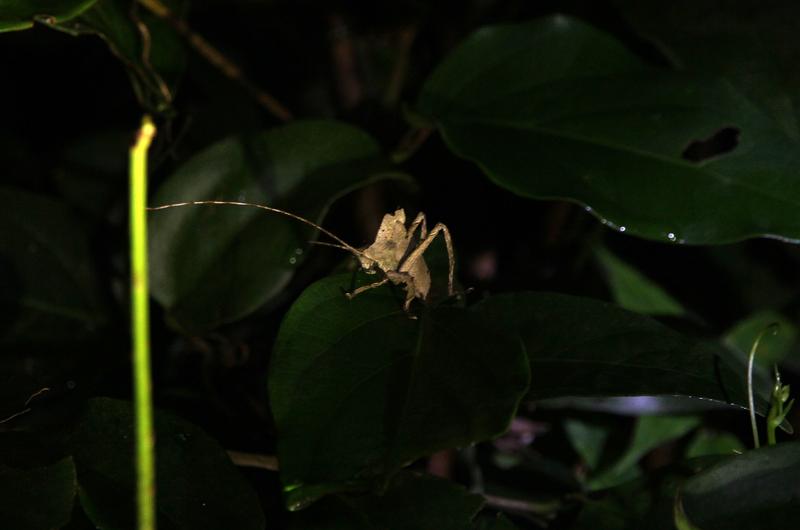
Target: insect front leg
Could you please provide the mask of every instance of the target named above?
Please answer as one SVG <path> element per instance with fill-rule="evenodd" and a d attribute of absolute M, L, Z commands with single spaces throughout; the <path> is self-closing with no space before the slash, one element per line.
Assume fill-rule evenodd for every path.
<path fill-rule="evenodd" d="M 426 238 L 428 234 L 427 227 L 426 217 L 424 213 L 420 212 L 415 218 L 413 222 L 409 226 L 408 231 L 409 239 L 417 228 L 420 228 L 420 239 Z"/>
<path fill-rule="evenodd" d="M 383 279 L 368 285 L 362 286 L 352 291 L 345 294 L 348 299 L 352 299 L 358 295 L 369 290 L 379 287 L 387 283 L 391 280 L 387 277 Z"/>

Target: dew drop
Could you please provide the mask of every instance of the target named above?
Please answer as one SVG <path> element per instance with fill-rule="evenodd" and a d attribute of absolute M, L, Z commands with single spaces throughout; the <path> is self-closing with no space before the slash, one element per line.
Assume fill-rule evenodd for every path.
<path fill-rule="evenodd" d="M 289 258 L 289 263 L 293 265 L 297 263 L 297 258 L 293 256 Z"/>
<path fill-rule="evenodd" d="M 667 238 L 671 241 L 675 242 L 677 238 L 675 234 L 671 232 L 670 231 L 667 235 Z"/>
<path fill-rule="evenodd" d="M 296 248 L 295 250 L 295 254 L 298 255 L 298 256 L 303 254 L 303 249 L 301 248 Z"/>
<path fill-rule="evenodd" d="M 626 227 L 624 226 L 620 226 L 618 229 L 619 232 L 624 232 L 626 231 Z"/>

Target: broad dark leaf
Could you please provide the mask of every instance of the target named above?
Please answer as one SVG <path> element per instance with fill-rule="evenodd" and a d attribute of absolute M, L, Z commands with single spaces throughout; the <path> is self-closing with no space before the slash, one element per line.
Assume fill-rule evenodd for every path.
<path fill-rule="evenodd" d="M 185 329 L 192 331 L 202 331 L 247 315 L 278 294 L 287 285 L 315 233 L 301 222 L 254 208 L 227 206 L 189 206 L 150 213 L 152 294 Z M 307 121 L 276 128 L 252 138 L 231 138 L 215 144 L 188 161 L 160 188 L 152 201 L 153 205 L 199 200 L 241 201 L 278 207 L 320 223 L 329 206 L 339 197 L 359 187 L 383 178 L 399 177 L 398 173 L 391 173 L 381 161 L 378 144 L 363 131 L 339 122 Z"/>
<path fill-rule="evenodd" d="M 692 71 L 717 73 L 730 80 L 792 137 L 800 140 L 799 108 L 800 78 L 793 72 L 800 57 L 800 46 L 796 38 L 796 21 L 800 15 L 800 4 L 778 0 L 708 0 L 701 2 L 690 0 L 676 0 L 668 4 L 654 0 L 613 0 L 624 18 L 644 37 L 651 40 L 676 67 Z"/>
<path fill-rule="evenodd" d="M 0 463 L 0 518 L 3 528 L 18 530 L 44 530 L 62 527 L 69 522 L 77 489 L 74 464 L 71 458 L 65 458 L 46 467 L 27 469 L 17 469 Z"/>
<path fill-rule="evenodd" d="M 779 445 L 767 447 L 731 457 L 687 481 L 681 491 L 683 507 L 689 521 L 703 530 L 730 530 L 745 529 L 776 530 L 791 527 L 800 515 L 800 443 L 788 442 Z"/>
<path fill-rule="evenodd" d="M 0 0 L 0 32 L 26 29 L 32 27 L 35 22 L 56 23 L 71 19 L 92 6 L 98 0 Z"/>
<path fill-rule="evenodd" d="M 264 516 L 256 495 L 219 445 L 199 428 L 166 413 L 157 413 L 155 420 L 156 433 L 157 497 L 158 527 L 171 530 L 217 530 L 223 528 L 242 530 L 262 530 L 265 526 Z M 134 432 L 132 406 L 127 402 L 103 398 L 90 400 L 84 417 L 72 438 L 71 444 L 77 470 L 81 503 L 88 516 L 100 528 L 135 529 Z"/>
<path fill-rule="evenodd" d="M 167 22 L 151 13 L 135 0 L 98 0 L 93 6 L 78 17 L 52 27 L 77 35 L 87 34 L 100 36 L 108 45 L 109 49 L 124 63 L 138 98 L 145 107 L 154 111 L 166 111 L 174 100 L 176 89 L 185 68 L 186 50 L 180 37 Z M 164 1 L 174 12 L 181 13 L 183 1 Z"/>
<path fill-rule="evenodd" d="M 269 382 L 271 404 L 278 431 L 282 479 L 287 489 L 290 509 L 298 508 L 328 492 L 375 481 L 379 483 L 409 462 L 441 449 L 462 446 L 500 434 L 506 429 L 529 382 L 528 362 L 518 343 L 491 331 L 474 312 L 452 307 L 427 308 L 414 320 L 402 311 L 402 294 L 385 287 L 348 300 L 342 292 L 349 287 L 349 274 L 326 278 L 308 288 L 295 303 L 283 321 L 275 347 Z"/>
<path fill-rule="evenodd" d="M 633 396 L 678 395 L 710 400 L 746 407 L 745 367 L 726 350 L 713 344 L 689 338 L 646 316 L 630 312 L 605 302 L 559 294 L 523 292 L 492 297 L 474 306 L 473 310 L 487 323 L 515 338 L 525 346 L 531 365 L 531 383 L 528 398 L 532 400 L 577 396 Z M 770 387 L 769 380 L 757 381 L 757 409 L 766 411 Z"/>
<path fill-rule="evenodd" d="M 457 154 L 478 164 L 496 183 L 520 195 L 536 198 L 562 198 L 582 203 L 606 223 L 622 231 L 665 242 L 720 243 L 761 235 L 800 240 L 800 219 L 795 214 L 800 201 L 800 191 L 794 175 L 800 153 L 796 141 L 727 81 L 650 69 L 612 37 L 577 20 L 559 15 L 519 25 L 486 27 L 473 34 L 440 65 L 425 84 L 417 109 L 437 125 L 448 145 Z M 728 143 L 718 152 L 697 147 L 719 133 Z"/>
<path fill-rule="evenodd" d="M 70 210 L 61 203 L 49 198 L 10 188 L 0 188 L 0 265 L 0 343 L 40 343 L 83 338 L 98 328 L 105 319 L 86 235 Z"/>
<path fill-rule="evenodd" d="M 410 472 L 402 472 L 395 477 L 383 494 L 354 495 L 350 496 L 342 495 L 331 496 L 294 516 L 290 526 L 290 530 L 427 530 L 464 530 L 471 527 L 471 522 L 484 502 L 480 496 L 468 493 L 464 488 L 446 480 Z M 506 527 L 497 526 L 487 528 L 501 529 Z"/>

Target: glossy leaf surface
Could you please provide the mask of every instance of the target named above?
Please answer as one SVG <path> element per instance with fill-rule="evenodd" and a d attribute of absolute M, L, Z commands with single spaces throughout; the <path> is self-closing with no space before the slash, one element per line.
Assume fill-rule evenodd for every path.
<path fill-rule="evenodd" d="M 786 528 L 789 521 L 796 521 L 800 513 L 800 482 L 797 478 L 800 467 L 800 443 L 788 442 L 734 456 L 688 480 L 682 489 L 682 499 L 684 510 L 690 522 L 704 530 L 726 529 L 731 530 L 757 528 L 766 530 Z"/>
<path fill-rule="evenodd" d="M 272 408 L 278 432 L 282 479 L 289 493 L 289 508 L 297 508 L 326 492 L 345 488 L 348 483 L 380 482 L 406 464 L 441 449 L 462 446 L 498 435 L 506 429 L 529 382 L 528 362 L 518 343 L 491 331 L 474 312 L 452 307 L 426 308 L 415 320 L 402 311 L 402 295 L 387 286 L 348 300 L 342 292 L 349 287 L 349 275 L 329 277 L 310 286 L 293 305 L 282 324 L 274 350 L 269 382 Z"/>
<path fill-rule="evenodd" d="M 731 353 L 713 344 L 689 338 L 648 317 L 630 312 L 605 302 L 559 294 L 523 292 L 491 297 L 472 308 L 487 322 L 515 338 L 524 345 L 531 364 L 531 384 L 527 399 L 536 400 L 574 396 L 632 396 L 677 395 L 718 401 L 746 407 L 745 370 Z M 768 381 L 762 381 L 757 389 L 759 411 L 765 411 L 770 388 Z"/>
<path fill-rule="evenodd" d="M 451 151 L 478 164 L 494 182 L 518 194 L 534 198 L 562 198 L 584 204 L 606 223 L 624 232 L 666 242 L 723 243 L 763 234 L 800 240 L 800 221 L 795 213 L 800 202 L 800 191 L 794 170 L 800 157 L 799 145 L 776 123 L 727 81 L 647 68 L 642 61 L 611 36 L 575 19 L 557 15 L 523 24 L 486 27 L 471 35 L 430 76 L 419 99 L 418 110 L 438 126 Z"/>

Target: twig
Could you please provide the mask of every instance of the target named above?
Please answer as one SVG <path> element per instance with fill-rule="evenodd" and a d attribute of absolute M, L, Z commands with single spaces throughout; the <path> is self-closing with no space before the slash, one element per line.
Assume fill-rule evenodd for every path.
<path fill-rule="evenodd" d="M 147 198 L 147 153 L 156 130 L 149 116 L 145 116 L 135 142 L 130 151 L 130 241 L 131 263 L 131 318 L 133 349 L 133 377 L 135 420 L 138 530 L 156 530 L 155 508 L 155 475 L 154 436 L 150 368 L 150 347 L 146 202 Z"/>
<path fill-rule="evenodd" d="M 271 471 L 279 471 L 279 463 L 277 457 L 273 455 L 267 455 L 234 451 L 229 450 L 227 452 L 232 462 L 236 465 L 242 467 L 247 467 L 263 469 Z"/>
<path fill-rule="evenodd" d="M 547 502 L 534 502 L 508 498 L 497 496 L 484 494 L 487 505 L 503 510 L 536 514 L 543 516 L 552 516 L 558 509 L 560 505 L 557 501 Z"/>
<path fill-rule="evenodd" d="M 329 18 L 331 45 L 331 58 L 336 76 L 339 98 L 344 109 L 351 110 L 357 106 L 363 98 L 362 84 L 359 78 L 357 65 L 355 45 L 349 33 L 345 20 L 340 15 L 333 15 Z"/>
<path fill-rule="evenodd" d="M 141 55 L 141 59 L 142 63 L 148 72 L 152 74 L 152 79 L 163 99 L 167 104 L 171 104 L 173 100 L 173 95 L 170 89 L 159 73 L 153 68 L 150 59 L 150 55 L 152 47 L 152 40 L 148 26 L 139 18 L 135 3 L 131 5 L 130 15 L 140 34 L 142 46 Z"/>
<path fill-rule="evenodd" d="M 400 31 L 399 38 L 399 45 L 397 51 L 397 55 L 389 81 L 384 94 L 384 104 L 388 107 L 394 107 L 399 101 L 408 71 L 410 52 L 417 34 L 417 29 L 414 27 L 409 27 Z"/>
<path fill-rule="evenodd" d="M 168 22 L 177 32 L 185 38 L 194 49 L 198 53 L 230 79 L 238 83 L 265 109 L 281 121 L 286 122 L 293 119 L 291 112 L 271 95 L 260 88 L 248 78 L 244 74 L 241 69 L 230 59 L 200 35 L 192 30 L 185 21 L 174 15 L 170 9 L 158 0 L 138 0 L 138 2 L 154 14 Z"/>
<path fill-rule="evenodd" d="M 392 161 L 398 164 L 403 162 L 410 158 L 425 142 L 432 135 L 433 129 L 428 127 L 414 128 L 407 131 L 391 154 Z"/>

